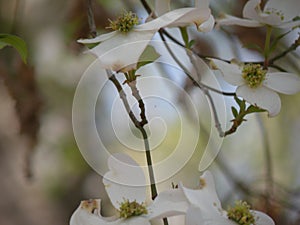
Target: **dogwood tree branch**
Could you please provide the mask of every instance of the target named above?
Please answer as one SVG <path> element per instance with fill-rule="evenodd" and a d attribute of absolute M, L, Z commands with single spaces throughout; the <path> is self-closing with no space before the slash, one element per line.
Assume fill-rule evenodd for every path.
<path fill-rule="evenodd" d="M 128 82 L 127 83 L 130 88 L 132 92 L 132 96 L 138 101 L 140 110 L 141 111 L 140 113 L 141 121 L 139 123 L 142 127 L 146 124 L 148 123 L 145 112 L 145 105 L 142 98 L 139 93 L 139 91 L 136 86 L 136 80 Z"/>
<path fill-rule="evenodd" d="M 155 199 L 157 195 L 157 190 L 155 182 L 152 159 L 151 157 L 150 148 L 148 140 L 148 136 L 146 130 L 144 129 L 145 121 L 142 120 L 141 122 L 138 120 L 130 108 L 127 98 L 122 86 L 115 76 L 110 70 L 106 70 L 107 74 L 109 80 L 113 83 L 117 90 L 125 108 L 131 120 L 139 131 L 141 132 L 144 142 L 144 144 L 146 156 L 150 181 L 151 195 L 152 199 Z"/>
<path fill-rule="evenodd" d="M 297 40 L 295 40 L 295 42 L 287 49 L 276 56 L 269 60 L 269 64 L 271 65 L 275 63 L 274 62 L 280 59 L 281 58 L 282 58 L 290 52 L 295 50 L 299 47 L 300 43 L 300 33 L 299 36 Z"/>
<path fill-rule="evenodd" d="M 207 97 L 211 107 L 213 113 L 213 117 L 215 122 L 215 127 L 217 128 L 220 137 L 224 137 L 224 133 L 221 126 L 217 113 L 217 112 L 213 99 L 210 94 L 209 91 L 210 90 L 223 94 L 223 93 L 216 89 L 214 89 L 206 85 L 205 85 L 199 81 L 196 81 L 190 74 L 188 70 L 180 61 L 173 52 L 166 41 L 162 33 L 160 33 L 160 37 L 161 37 L 168 51 L 177 64 L 182 68 L 186 75 L 192 82 L 196 87 L 200 88 Z M 191 58 L 191 63 L 192 63 L 197 73 L 199 73 L 196 66 L 195 65 L 196 62 L 192 59 Z M 235 95 L 235 93 L 225 93 L 228 95 Z M 200 74 L 197 75 L 200 77 Z"/>
<path fill-rule="evenodd" d="M 94 17 L 92 4 L 92 0 L 87 0 L 87 14 L 89 27 L 91 36 L 94 37 L 98 36 L 97 35 L 96 27 Z"/>

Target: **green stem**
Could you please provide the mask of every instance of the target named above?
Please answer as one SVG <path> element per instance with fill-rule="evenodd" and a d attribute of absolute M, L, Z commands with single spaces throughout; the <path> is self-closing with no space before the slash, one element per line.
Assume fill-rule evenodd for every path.
<path fill-rule="evenodd" d="M 272 28 L 271 26 L 267 26 L 266 38 L 265 39 L 264 54 L 264 67 L 267 68 L 268 66 L 268 61 L 270 50 L 270 44 L 271 40 Z"/>

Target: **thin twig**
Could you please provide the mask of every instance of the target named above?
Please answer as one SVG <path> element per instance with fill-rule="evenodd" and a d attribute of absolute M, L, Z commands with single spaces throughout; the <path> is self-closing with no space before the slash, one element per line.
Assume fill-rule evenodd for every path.
<path fill-rule="evenodd" d="M 196 87 L 200 88 L 207 97 L 210 103 L 213 113 L 214 120 L 215 122 L 215 126 L 217 129 L 220 137 L 224 137 L 224 133 L 222 129 L 221 125 L 219 121 L 216 108 L 213 100 L 210 94 L 208 89 L 212 89 L 217 92 L 221 92 L 206 85 L 205 85 L 199 81 L 196 81 L 190 74 L 188 70 L 179 60 L 175 55 L 167 43 L 162 33 L 160 33 L 160 35 L 163 41 L 165 46 L 172 57 L 175 61 L 184 71 L 186 75 L 192 82 Z M 197 73 L 199 73 L 195 65 L 195 63 L 192 58 L 191 60 L 191 64 L 192 63 Z M 198 74 L 199 76 L 201 75 L 199 74 Z"/>
<path fill-rule="evenodd" d="M 145 9 L 150 16 L 153 12 L 153 11 L 149 5 L 146 0 L 140 0 L 140 1 Z"/>
<path fill-rule="evenodd" d="M 126 95 L 120 83 L 116 78 L 114 74 L 109 70 L 106 70 L 107 75 L 109 80 L 113 83 L 116 88 L 128 114 L 131 120 L 139 131 L 141 132 L 144 142 L 146 156 L 150 181 L 151 195 L 152 199 L 155 199 L 157 195 L 157 189 L 156 187 L 154 174 L 152 161 L 151 156 L 150 148 L 146 131 L 143 126 L 138 120 L 130 108 Z"/>
<path fill-rule="evenodd" d="M 235 93 L 233 92 L 224 92 L 206 85 L 200 81 L 196 81 L 192 76 L 188 70 L 180 61 L 175 55 L 168 45 L 167 44 L 166 40 L 163 35 L 164 35 L 164 33 L 160 31 L 159 33 L 162 40 L 163 40 L 166 47 L 168 51 L 176 63 L 183 69 L 185 73 L 192 82 L 193 84 L 194 85 L 200 88 L 207 88 L 207 89 L 219 94 L 221 94 L 225 96 L 235 96 Z"/>
<path fill-rule="evenodd" d="M 130 88 L 132 92 L 132 96 L 135 97 L 135 98 L 138 102 L 139 103 L 139 107 L 141 111 L 140 113 L 141 121 L 139 122 L 142 127 L 149 122 L 147 121 L 146 117 L 145 112 L 145 106 L 143 100 L 140 95 L 139 92 L 139 91 L 136 86 L 136 80 L 133 81 L 129 82 L 127 82 L 127 83 Z"/>
<path fill-rule="evenodd" d="M 297 40 L 287 49 L 281 53 L 269 60 L 269 64 L 273 64 L 273 63 L 286 55 L 290 52 L 295 50 L 299 47 L 300 43 L 300 35 Z"/>
<path fill-rule="evenodd" d="M 282 72 L 286 72 L 288 71 L 279 66 L 274 64 L 269 64 L 269 66 L 274 68 Z"/>
<path fill-rule="evenodd" d="M 149 176 L 150 180 L 151 193 L 152 199 L 153 201 L 157 196 L 157 189 L 156 187 L 154 173 L 153 166 L 150 149 L 148 138 L 146 131 L 143 127 L 144 126 L 141 126 L 138 128 L 142 134 L 143 137 L 146 154 L 147 163 Z"/>
<path fill-rule="evenodd" d="M 24 10 L 24 1 L 20 0 L 16 0 L 15 2 L 14 13 L 12 22 L 11 33 L 16 33 L 18 30 L 19 25 L 20 27 L 20 21 L 22 21 L 23 14 Z"/>
<path fill-rule="evenodd" d="M 96 27 L 94 17 L 92 4 L 92 0 L 87 0 L 87 10 L 88 22 L 91 36 L 94 37 L 98 36 L 97 35 Z"/>

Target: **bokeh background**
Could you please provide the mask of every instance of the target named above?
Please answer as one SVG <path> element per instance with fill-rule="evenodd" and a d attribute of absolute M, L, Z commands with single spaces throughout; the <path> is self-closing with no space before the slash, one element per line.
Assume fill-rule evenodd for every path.
<path fill-rule="evenodd" d="M 90 37 L 87 16 L 87 1 L 82 0 L 64 1 L 42 0 L 0 0 L 0 32 L 18 35 L 26 41 L 29 53 L 28 64 L 24 64 L 16 51 L 9 47 L 0 50 L 0 220 L 0 225 L 62 225 L 68 224 L 70 216 L 82 199 L 103 198 L 103 205 L 110 205 L 103 188 L 101 178 L 84 160 L 76 144 L 72 128 L 72 104 L 76 87 L 83 73 L 94 59 L 92 56 L 83 54 L 85 48 L 76 42 L 77 39 Z M 296 225 L 300 223 L 300 135 L 300 93 L 292 96 L 282 96 L 282 109 L 280 115 L 271 119 L 264 113 L 247 117 L 248 121 L 241 126 L 236 133 L 226 138 L 222 146 L 221 152 L 211 168 L 215 175 L 217 186 L 224 208 L 239 198 L 246 199 L 256 208 L 269 213 L 278 224 L 289 224 Z M 248 29 L 237 27 L 229 27 L 209 34 L 197 34 L 194 29 L 190 31 L 196 42 L 195 49 L 203 56 L 216 56 L 227 59 L 236 58 L 249 61 L 262 60 L 257 52 L 244 49 L 243 45 L 254 42 L 263 47 L 264 39 L 264 29 Z M 144 20 L 148 16 L 139 1 L 131 0 L 118 1 L 94 0 L 93 7 L 97 29 L 99 33 L 107 32 L 108 18 L 116 18 L 123 9 L 135 11 Z M 200 174 L 197 170 L 201 151 L 196 149 L 195 154 L 181 173 L 158 187 L 163 188 L 184 179 L 188 187 L 194 187 Z M 212 0 L 211 4 L 215 17 L 224 12 L 240 16 L 246 0 Z M 300 75 L 299 48 L 278 62 L 280 66 Z M 291 45 L 298 37 L 299 30 L 295 30 L 280 42 L 279 52 Z M 202 94 L 182 77 L 182 88 L 195 96 Z M 202 150 L 207 140 L 206 132 L 200 132 L 198 148 Z M 191 5 L 192 1 L 175 1 L 171 3 L 174 8 Z M 108 109 L 106 114 L 99 115 L 99 123 L 111 118 Z M 116 140 L 104 136 L 106 143 L 114 148 Z M 111 206 L 107 206 L 103 209 L 105 216 L 110 214 Z M 200 117 L 200 121 L 207 121 L 207 116 L 204 112 Z M 170 142 L 177 137 L 175 133 L 168 136 Z M 104 100 L 98 104 L 100 109 L 106 107 Z M 182 104 L 182 96 L 178 96 L 178 105 Z M 228 110 L 228 127 L 232 118 Z M 171 127 L 167 132 L 174 132 Z M 148 2 L 153 7 L 153 1 Z"/>

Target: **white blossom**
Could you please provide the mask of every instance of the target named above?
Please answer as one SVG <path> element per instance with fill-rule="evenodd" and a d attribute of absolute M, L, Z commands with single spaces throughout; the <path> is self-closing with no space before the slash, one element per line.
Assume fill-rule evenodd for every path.
<path fill-rule="evenodd" d="M 176 215 L 184 214 L 187 210 L 188 204 L 181 190 L 175 189 L 162 192 L 153 201 L 148 204 L 146 202 L 146 192 L 145 179 L 143 171 L 134 160 L 127 155 L 120 153 L 111 156 L 108 160 L 109 171 L 103 176 L 103 181 L 105 188 L 113 206 L 117 209 L 119 213 L 112 217 L 105 217 L 101 216 L 101 199 L 88 200 L 82 201 L 71 217 L 70 221 L 70 225 L 150 225 L 150 220 Z M 123 203 L 125 207 L 134 204 L 138 210 L 134 210 L 132 215 L 126 211 L 122 211 L 120 207 Z"/>
<path fill-rule="evenodd" d="M 259 27 L 267 25 L 273 27 L 285 29 L 289 29 L 300 26 L 300 20 L 292 20 L 299 15 L 300 9 L 300 5 L 298 0 L 284 0 L 286 1 L 278 0 L 268 0 L 263 9 L 261 9 L 261 0 L 249 0 L 245 5 L 243 9 L 243 17 L 245 18 L 240 18 L 226 14 L 222 18 L 217 21 L 218 26 L 223 25 L 236 25 L 248 27 Z"/>
<path fill-rule="evenodd" d="M 201 188 L 195 190 L 186 188 L 181 185 L 180 187 L 183 191 L 190 204 L 190 206 L 186 214 L 186 225 L 238 225 L 244 223 L 238 223 L 228 218 L 229 212 L 225 211 L 221 206 L 220 200 L 218 199 L 212 174 L 207 170 L 200 178 Z M 255 223 L 251 225 L 275 225 L 272 219 L 267 215 L 261 212 L 253 210 L 249 210 L 247 215 L 254 219 Z M 243 219 L 246 220 L 246 218 Z"/>
<path fill-rule="evenodd" d="M 277 92 L 284 94 L 294 94 L 300 91 L 300 78 L 296 74 L 285 72 L 275 72 L 268 69 L 263 69 L 260 65 L 256 64 L 244 65 L 238 65 L 234 63 L 229 63 L 219 60 L 215 59 L 211 59 L 215 67 L 217 67 L 221 72 L 225 80 L 229 83 L 237 87 L 236 91 L 236 95 L 242 98 L 251 104 L 263 109 L 267 110 L 270 117 L 276 116 L 280 111 L 281 105 L 281 101 L 279 96 Z"/>
<path fill-rule="evenodd" d="M 154 35 L 160 28 L 169 27 L 186 26 L 194 24 L 198 27 L 210 18 L 210 10 L 208 6 L 203 7 L 191 8 L 181 8 L 170 11 L 146 23 L 134 26 L 130 31 L 126 32 L 115 31 L 105 34 L 104 34 L 92 39 L 82 39 L 77 42 L 88 44 L 99 43 L 97 46 L 88 51 L 99 58 L 100 63 L 103 68 L 118 71 L 126 72 L 136 68 L 139 58 Z"/>

